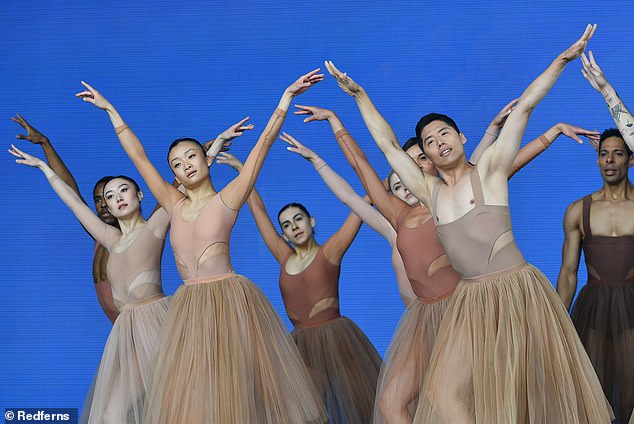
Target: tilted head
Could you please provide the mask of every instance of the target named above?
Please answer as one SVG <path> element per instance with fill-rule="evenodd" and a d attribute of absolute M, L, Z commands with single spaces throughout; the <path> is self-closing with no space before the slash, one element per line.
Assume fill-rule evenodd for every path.
<path fill-rule="evenodd" d="M 415 161 L 418 166 L 422 171 L 432 175 L 437 175 L 437 171 L 434 165 L 424 152 L 422 150 L 418 144 L 418 140 L 417 137 L 410 137 L 405 143 L 402 147 L 405 152 Z"/>
<path fill-rule="evenodd" d="M 618 184 L 628 177 L 628 171 L 634 161 L 632 153 L 617 129 L 609 129 L 601 133 L 598 150 L 598 163 L 601 175 L 604 183 L 612 185 Z"/>
<path fill-rule="evenodd" d="M 187 188 L 197 185 L 201 181 L 209 178 L 209 170 L 210 160 L 207 156 L 203 146 L 196 139 L 190 138 L 181 138 L 173 141 L 168 150 L 167 159 L 171 169 L 174 174 L 177 181 Z"/>
<path fill-rule="evenodd" d="M 141 212 L 140 205 L 143 195 L 137 183 L 132 178 L 121 175 L 120 176 L 112 177 L 104 183 L 103 192 L 103 196 L 110 212 L 117 219 L 128 217 L 134 214 Z"/>
<path fill-rule="evenodd" d="M 460 160 L 464 160 L 464 145 L 466 138 L 460 131 L 454 120 L 446 115 L 436 113 L 432 113 L 422 117 L 419 121 L 416 127 L 416 134 L 421 149 L 433 163 L 436 167 L 441 169 L 454 164 Z"/>
<path fill-rule="evenodd" d="M 310 214 L 305 206 L 301 204 L 292 202 L 282 207 L 278 213 L 278 221 L 280 225 L 284 239 L 296 246 L 305 244 L 313 238 L 314 232 L 315 220 Z"/>
<path fill-rule="evenodd" d="M 403 185 L 398 175 L 392 170 L 388 176 L 388 183 L 392 194 L 401 200 L 405 202 L 410 206 L 414 206 L 419 203 L 418 199 L 410 193 L 408 189 Z"/>
<path fill-rule="evenodd" d="M 113 178 L 113 176 L 104 176 L 97 181 L 94 186 L 93 191 L 93 200 L 95 209 L 100 219 L 104 222 L 110 225 L 114 225 L 117 224 L 116 218 L 112 215 L 108 209 L 107 204 L 103 195 L 104 190 L 103 190 L 105 183 Z"/>

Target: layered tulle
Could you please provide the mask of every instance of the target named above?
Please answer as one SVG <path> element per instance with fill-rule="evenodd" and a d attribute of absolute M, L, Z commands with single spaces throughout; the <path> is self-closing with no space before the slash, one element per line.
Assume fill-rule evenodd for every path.
<path fill-rule="evenodd" d="M 180 287 L 174 296 L 160 345 L 156 369 L 146 404 L 145 423 L 274 423 L 278 424 L 313 423 L 326 421 L 325 409 L 294 343 L 273 308 L 258 288 L 244 276 L 232 275 L 217 281 L 204 282 Z"/>
<path fill-rule="evenodd" d="M 307 328 L 298 327 L 293 331 L 292 335 L 327 408 L 331 424 L 344 424 L 369 423 L 372 416 L 377 380 L 382 360 L 372 343 L 353 321 L 345 317 L 340 317 L 325 323 Z"/>
<path fill-rule="evenodd" d="M 582 423 L 610 423 L 611 411 L 594 370 L 566 310 L 547 279 L 540 271 L 529 265 L 521 265 L 507 272 L 474 281 L 460 281 L 443 319 L 430 361 L 429 370 L 416 413 L 415 423 Z"/>
<path fill-rule="evenodd" d="M 374 424 L 393 423 L 408 423 L 412 422 L 431 356 L 432 351 L 443 316 L 449 304 L 450 293 L 443 299 L 429 304 L 418 298 L 405 312 L 387 351 L 386 360 L 380 374 L 373 420 Z"/>
<path fill-rule="evenodd" d="M 624 424 L 628 422 L 634 408 L 634 284 L 587 284 L 580 292 L 572 311 L 572 319 L 604 389 L 605 393 L 615 412 L 617 424 Z"/>
<path fill-rule="evenodd" d="M 125 305 L 115 322 L 106 343 L 100 364 L 86 400 L 80 423 L 142 423 L 146 391 L 149 386 L 155 361 L 156 350 L 167 314 L 169 302 L 168 296 L 127 305 Z"/>

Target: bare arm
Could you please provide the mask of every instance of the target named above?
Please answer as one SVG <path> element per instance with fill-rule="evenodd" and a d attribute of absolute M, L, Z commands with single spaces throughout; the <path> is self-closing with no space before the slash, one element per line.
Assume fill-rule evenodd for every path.
<path fill-rule="evenodd" d="M 97 242 L 95 242 L 95 248 L 92 271 L 94 284 L 98 300 L 104 312 L 110 321 L 114 323 L 119 313 L 113 299 L 111 286 L 107 278 L 106 271 L 106 267 L 109 254 L 107 250 Z"/>
<path fill-rule="evenodd" d="M 336 265 L 340 264 L 343 256 L 348 249 L 358 233 L 359 230 L 362 223 L 361 219 L 353 212 L 351 212 L 346 219 L 344 223 L 337 232 L 324 243 L 323 250 L 325 256 L 330 262 Z"/>
<path fill-rule="evenodd" d="M 591 141 L 600 139 L 598 131 L 591 131 L 565 123 L 558 123 L 536 139 L 530 142 L 520 149 L 513 163 L 513 166 L 508 178 L 509 179 L 525 166 L 548 148 L 562 134 L 567 136 L 575 140 L 581 144 L 583 142 L 580 136 L 588 137 Z"/>
<path fill-rule="evenodd" d="M 582 71 L 584 76 L 595 89 L 600 92 L 604 98 L 617 127 L 630 150 L 634 150 L 634 118 L 631 113 L 620 98 L 613 87 L 607 80 L 602 71 L 596 62 L 593 53 L 589 51 L 589 59 L 583 54 L 582 59 L 583 66 Z"/>
<path fill-rule="evenodd" d="M 294 97 L 306 91 L 313 85 L 324 79 L 322 74 L 318 74 L 319 68 L 302 76 L 287 88 L 284 92 L 276 110 L 275 110 L 263 132 L 248 157 L 240 174 L 223 189 L 220 193 L 225 204 L 231 209 L 238 210 L 247 199 L 254 185 L 264 160 L 280 131 L 291 102 Z"/>
<path fill-rule="evenodd" d="M 339 85 L 344 91 L 354 97 L 364 120 L 373 138 L 386 157 L 391 166 L 411 193 L 429 208 L 431 201 L 431 189 L 437 180 L 437 178 L 423 173 L 414 161 L 400 146 L 392 128 L 378 111 L 365 91 L 348 76 L 340 71 L 330 62 L 325 63 L 331 75 L 336 78 Z"/>
<path fill-rule="evenodd" d="M 288 134 L 285 133 L 281 138 L 289 144 L 288 150 L 298 154 L 307 160 L 313 165 L 329 188 L 337 197 L 341 201 L 348 207 L 367 224 L 385 238 L 391 241 L 393 237 L 394 231 L 389 223 L 382 215 L 360 196 L 353 189 L 344 179 L 328 166 L 326 162 L 313 151 Z"/>
<path fill-rule="evenodd" d="M 125 123 L 115 108 L 103 95 L 86 83 L 81 81 L 87 90 L 76 94 L 77 97 L 107 112 L 113 126 L 121 144 L 128 155 L 144 179 L 150 190 L 161 206 L 165 208 L 167 211 L 171 211 L 173 201 L 183 195 L 169 183 L 165 181 L 150 161 L 140 141 L 129 127 Z"/>
<path fill-rule="evenodd" d="M 582 212 L 582 201 L 577 201 L 569 206 L 564 217 L 564 242 L 562 250 L 562 264 L 557 281 L 557 291 L 567 310 L 570 310 L 577 286 L 577 276 L 580 259 L 582 235 L 580 227 Z"/>
<path fill-rule="evenodd" d="M 516 104 L 519 99 L 517 98 L 508 103 L 494 118 L 486 130 L 484 135 L 469 159 L 469 162 L 476 164 L 479 160 L 483 152 L 491 145 L 495 142 L 508 117 L 513 110 Z"/>
<path fill-rule="evenodd" d="M 500 181 L 506 181 L 512 169 L 513 163 L 518 151 L 529 117 L 534 109 L 550 90 L 561 74 L 567 64 L 581 55 L 597 27 L 588 25 L 582 37 L 553 61 L 548 68 L 531 83 L 523 93 L 514 110 L 510 115 L 496 142 L 484 152 L 479 162 L 482 166 L 478 168 L 482 173 L 484 169 L 485 176 L 493 176 Z"/>

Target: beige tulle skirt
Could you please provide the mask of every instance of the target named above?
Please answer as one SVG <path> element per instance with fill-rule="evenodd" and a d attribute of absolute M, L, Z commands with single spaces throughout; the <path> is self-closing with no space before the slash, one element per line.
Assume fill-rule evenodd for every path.
<path fill-rule="evenodd" d="M 445 295 L 431 302 L 420 299 L 416 299 L 404 313 L 386 354 L 386 360 L 381 370 L 380 374 L 373 419 L 373 423 L 377 424 L 390 423 L 411 423 L 413 419 L 433 348 L 443 316 L 448 306 L 453 289 Z"/>
<path fill-rule="evenodd" d="M 169 298 L 161 295 L 153 299 L 126 305 L 117 318 L 107 340 L 99 367 L 92 384 L 84 406 L 80 423 L 142 423 L 145 395 L 152 375 L 157 345 L 168 312 Z"/>
<path fill-rule="evenodd" d="M 194 424 L 221 423 L 261 423 L 290 424 L 323 422 L 327 420 L 325 409 L 294 343 L 277 314 L 260 290 L 244 276 L 230 275 L 218 280 L 208 279 L 180 287 L 173 297 L 168 317 L 160 343 L 157 363 L 146 403 L 145 423 L 181 423 Z"/>
<path fill-rule="evenodd" d="M 533 266 L 524 264 L 509 271 L 477 280 L 463 280 L 458 285 L 443 319 L 430 361 L 429 370 L 416 413 L 414 423 L 485 423 L 489 424 L 528 423 L 610 423 L 611 411 L 596 375 L 565 308 L 545 276 Z"/>
<path fill-rule="evenodd" d="M 291 333 L 327 408 L 331 424 L 366 424 L 370 422 L 374 403 L 377 380 L 382 361 L 380 356 L 368 338 L 354 322 L 343 316 L 317 326 L 306 328 L 298 327 Z"/>

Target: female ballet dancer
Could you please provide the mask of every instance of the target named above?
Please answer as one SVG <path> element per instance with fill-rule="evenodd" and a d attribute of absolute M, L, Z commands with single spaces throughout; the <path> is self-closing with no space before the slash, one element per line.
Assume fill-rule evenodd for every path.
<path fill-rule="evenodd" d="M 277 232 L 255 187 L 247 201 L 265 243 L 281 267 L 279 282 L 288 317 L 295 326 L 292 335 L 326 405 L 332 423 L 368 423 L 371 419 L 377 380 L 382 361 L 376 350 L 365 334 L 352 320 L 340 315 L 338 292 L 341 260 L 357 234 L 362 220 L 352 212 L 338 231 L 320 246 L 314 237 L 315 219 L 302 204 L 288 203 L 277 214 L 282 233 L 281 237 Z M 225 154 L 218 157 L 218 163 L 225 163 L 242 173 L 242 163 L 231 155 Z M 280 138 L 293 146 L 300 144 L 285 132 Z M 308 159 L 318 168 L 327 165 L 315 155 Z M 288 147 L 293 152 L 302 153 L 294 147 Z"/>
<path fill-rule="evenodd" d="M 587 423 L 610 422 L 611 412 L 595 374 L 563 306 L 555 294 L 552 286 L 538 270 L 526 264 L 513 239 L 508 208 L 508 177 L 530 114 L 558 78 L 566 64 L 580 55 L 597 27 L 588 26 L 580 39 L 557 58 L 545 72 L 525 90 L 496 142 L 484 152 L 475 168 L 466 161 L 463 144 L 466 140 L 451 118 L 436 114 L 424 117 L 416 127 L 420 145 L 438 169 L 444 180 L 425 174 L 400 150 L 390 127 L 371 104 L 365 93 L 357 91 L 354 95 L 375 140 L 410 191 L 432 210 L 439 238 L 462 278 L 451 299 L 440 326 L 414 421 L 418 423 L 463 422 L 507 423 L 512 422 L 564 422 Z M 345 75 L 332 68 L 341 84 L 346 84 Z"/>
<path fill-rule="evenodd" d="M 160 265 L 169 218 L 163 209 L 158 210 L 146 222 L 141 214 L 140 205 L 143 195 L 135 181 L 125 176 L 114 177 L 104 183 L 104 196 L 111 214 L 118 220 L 119 228 L 107 224 L 91 211 L 74 190 L 70 187 L 43 161 L 13 146 L 9 152 L 18 158 L 15 162 L 38 168 L 44 173 L 52 187 L 94 239 L 109 251 L 107 275 L 111 285 L 114 302 L 120 312 L 108 337 L 97 373 L 82 414 L 82 422 L 95 423 L 141 423 L 145 396 L 153 367 L 153 359 L 160 332 L 167 314 L 169 298 L 164 295 L 161 284 Z"/>
<path fill-rule="evenodd" d="M 168 162 L 176 178 L 186 188 L 184 195 L 166 182 L 150 162 L 140 142 L 115 109 L 100 93 L 85 83 L 86 90 L 76 95 L 107 112 L 123 147 L 147 183 L 154 195 L 170 216 L 172 229 L 170 238 L 178 269 L 185 283 L 174 295 L 159 346 L 159 353 L 146 404 L 145 422 L 157 423 L 193 422 L 236 423 L 283 423 L 322 422 L 325 418 L 325 411 L 296 348 L 271 305 L 258 288 L 248 279 L 234 273 L 229 256 L 229 239 L 238 211 L 249 195 L 266 155 L 279 132 L 292 99 L 323 79 L 317 69 L 301 77 L 287 88 L 261 136 L 249 155 L 242 173 L 217 193 L 209 178 L 208 162 L 198 141 L 189 138 L 176 140 L 168 150 Z"/>

